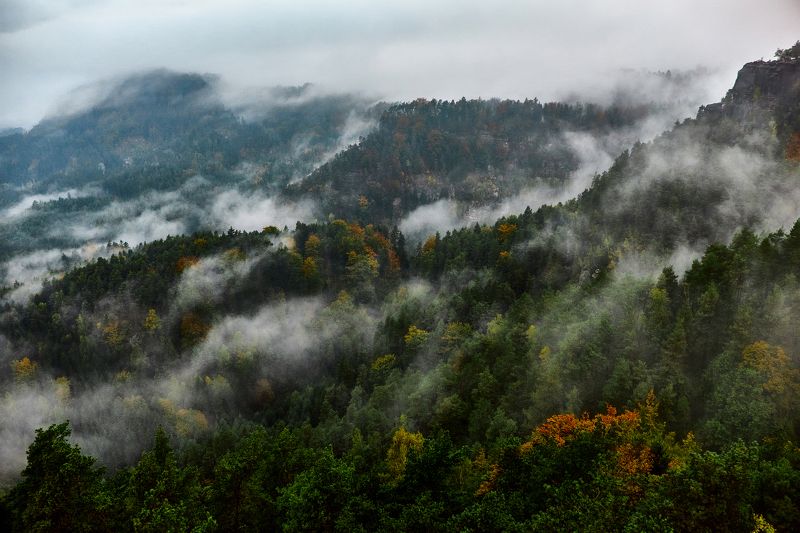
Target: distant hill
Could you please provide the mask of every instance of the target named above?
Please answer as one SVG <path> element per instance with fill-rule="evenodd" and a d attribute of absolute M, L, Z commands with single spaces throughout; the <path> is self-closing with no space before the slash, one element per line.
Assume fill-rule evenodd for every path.
<path fill-rule="evenodd" d="M 217 96 L 215 77 L 158 70 L 144 73 L 90 88 L 98 99 L 76 112 L 46 119 L 27 132 L 13 132 L 0 137 L 0 184 L 26 185 L 35 190 L 50 187 L 68 188 L 93 183 L 113 194 L 126 196 L 145 188 L 169 188 L 197 173 L 216 174 L 230 170 L 245 162 L 268 167 L 263 176 L 265 183 L 279 184 L 310 171 L 326 153 L 339 147 L 342 129 L 351 113 L 366 114 L 370 103 L 356 96 L 342 95 L 297 97 L 310 87 L 266 89 L 259 120 L 245 122 L 235 110 L 225 107 Z M 138 185 L 137 174 L 144 169 L 161 177 Z"/>
<path fill-rule="evenodd" d="M 622 105 L 609 107 L 587 104 L 541 103 L 537 101 L 463 100 L 456 101 L 423 100 L 391 106 L 382 115 L 377 128 L 358 144 L 342 152 L 300 182 L 289 187 L 289 197 L 306 195 L 318 199 L 325 213 L 390 224 L 424 204 L 447 198 L 472 207 L 496 203 L 531 187 L 556 188 L 568 186 L 569 178 L 583 165 L 583 149 L 616 152 L 638 139 L 640 123 L 658 111 L 658 106 L 641 104 L 628 107 Z"/>
<path fill-rule="evenodd" d="M 0 262 L 16 253 L 55 249 L 69 253 L 86 244 L 124 238 L 136 242 L 178 232 L 237 225 L 234 219 L 209 218 L 215 203 L 226 190 L 236 203 L 248 198 L 257 203 L 292 181 L 301 178 L 370 128 L 381 107 L 358 95 L 317 93 L 312 86 L 268 88 L 248 95 L 249 100 L 229 106 L 224 104 L 215 77 L 158 70 L 88 87 L 62 113 L 46 119 L 29 131 L 7 131 L 0 139 Z M 123 228 L 143 216 L 149 229 L 134 236 Z"/>

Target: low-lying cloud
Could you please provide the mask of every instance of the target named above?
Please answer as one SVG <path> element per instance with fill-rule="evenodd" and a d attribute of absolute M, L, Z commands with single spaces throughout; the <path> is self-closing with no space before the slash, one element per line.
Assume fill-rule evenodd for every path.
<path fill-rule="evenodd" d="M 3 283 L 7 286 L 22 284 L 5 297 L 21 304 L 39 290 L 44 279 L 58 275 L 66 269 L 87 260 L 118 251 L 116 247 L 107 247 L 108 242 L 132 247 L 148 242 L 202 230 L 226 231 L 230 228 L 248 231 L 259 231 L 266 226 L 293 228 L 297 221 L 309 222 L 314 220 L 316 211 L 314 202 L 306 200 L 296 202 L 284 201 L 253 189 L 239 189 L 237 185 L 215 185 L 201 176 L 196 176 L 174 191 L 147 192 L 131 200 L 112 200 L 99 210 L 58 213 L 52 217 L 43 238 L 50 242 L 61 242 L 62 246 L 17 254 L 0 265 Z M 16 206 L 28 206 L 38 198 L 66 197 L 64 192 L 53 195 L 30 196 Z M 73 197 L 94 195 L 96 191 L 88 189 L 67 192 Z M 14 220 L 31 215 L 30 209 L 14 206 L 17 214 Z"/>
<path fill-rule="evenodd" d="M 90 195 L 89 191 L 81 191 L 74 189 L 70 189 L 65 191 L 40 194 L 32 194 L 23 197 L 17 202 L 0 212 L 0 218 L 7 218 L 16 217 L 24 214 L 32 208 L 35 204 L 48 202 L 64 198 L 76 198 Z"/>
<path fill-rule="evenodd" d="M 173 307 L 175 311 L 186 311 L 199 304 L 216 304 L 236 282 L 245 279 L 253 267 L 262 259 L 262 255 L 254 255 L 242 258 L 230 255 L 223 254 L 203 258 L 196 264 L 185 270 L 182 274 L 176 286 Z"/>
<path fill-rule="evenodd" d="M 258 194 L 246 196 L 237 190 L 227 190 L 216 196 L 210 208 L 210 212 L 215 228 L 219 229 L 226 225 L 237 229 L 249 231 L 260 230 L 270 225 L 282 228 L 286 226 L 293 227 L 297 221 L 307 221 L 313 218 L 314 210 L 314 203 L 308 200 L 302 200 L 298 202 L 289 202 L 271 197 L 266 197 Z"/>
<path fill-rule="evenodd" d="M 0 92 L 0 126 L 30 126 L 43 116 L 56 96 L 74 86 L 111 75 L 155 67 L 218 73 L 233 86 L 297 85 L 310 81 L 335 91 L 362 90 L 389 100 L 407 100 L 422 96 L 430 98 L 493 97 L 557 99 L 576 93 L 600 98 L 613 93 L 616 84 L 606 82 L 624 68 L 656 70 L 719 67 L 725 79 L 714 93 L 718 99 L 729 85 L 737 68 L 746 61 L 770 56 L 776 48 L 796 41 L 800 6 L 793 0 L 776 0 L 767 8 L 757 0 L 732 0 L 722 10 L 716 1 L 677 0 L 666 4 L 613 0 L 601 3 L 500 0 L 493 3 L 444 1 L 435 3 L 416 1 L 390 4 L 352 0 L 338 3 L 240 0 L 183 2 L 77 0 L 64 2 L 12 0 L 4 4 L 0 27 L 0 69 L 5 75 Z"/>
<path fill-rule="evenodd" d="M 74 248 L 42 250 L 18 255 L 0 265 L 0 271 L 5 275 L 1 283 L 13 289 L 4 297 L 14 303 L 23 304 L 40 290 L 44 281 L 63 272 L 68 268 L 99 257 L 107 257 L 120 249 L 94 243 L 88 243 L 82 246 Z"/>
<path fill-rule="evenodd" d="M 251 314 L 222 316 L 215 321 L 205 339 L 198 345 L 185 351 L 177 362 L 162 364 L 155 379 L 148 373 L 128 372 L 73 388 L 67 380 L 43 373 L 35 379 L 6 384 L 0 403 L 0 483 L 15 478 L 25 465 L 25 451 L 33 439 L 35 429 L 68 419 L 72 423 L 74 440 L 88 453 L 113 466 L 133 461 L 149 442 L 154 428 L 161 424 L 178 432 L 205 431 L 220 416 L 228 414 L 224 402 L 247 396 L 252 391 L 232 389 L 225 375 L 228 365 L 247 364 L 252 366 L 252 385 L 255 389 L 288 380 L 306 379 L 311 369 L 320 367 L 340 342 L 351 343 L 342 349 L 369 350 L 377 323 L 370 311 L 341 300 L 326 302 L 320 298 L 298 298 L 266 304 Z M 185 292 L 192 283 L 206 286 L 220 277 L 213 257 L 205 267 L 188 268 L 178 286 L 178 293 Z M 123 314 L 129 318 L 140 314 L 134 303 L 123 302 L 121 294 L 118 300 L 107 300 L 97 314 L 84 317 L 89 323 L 126 308 Z M 0 360 L 6 364 L 25 351 L 0 341 Z M 138 362 L 142 368 L 155 364 L 158 352 L 148 352 L 141 355 L 149 361 Z M 187 301 L 176 301 L 176 310 Z M 141 342 L 133 337 L 124 342 Z"/>
<path fill-rule="evenodd" d="M 619 154 L 637 141 L 646 141 L 662 131 L 654 132 L 651 120 L 642 123 L 623 131 L 608 134 L 568 131 L 562 133 L 558 141 L 567 147 L 577 160 L 579 166 L 558 186 L 533 176 L 530 184 L 515 194 L 482 204 L 465 205 L 450 199 L 441 199 L 417 208 L 403 218 L 398 226 L 411 240 L 420 240 L 429 235 L 475 224 L 492 224 L 501 217 L 520 214 L 528 207 L 534 210 L 546 204 L 554 205 L 574 198 L 589 187 L 594 177 L 608 169 Z"/>

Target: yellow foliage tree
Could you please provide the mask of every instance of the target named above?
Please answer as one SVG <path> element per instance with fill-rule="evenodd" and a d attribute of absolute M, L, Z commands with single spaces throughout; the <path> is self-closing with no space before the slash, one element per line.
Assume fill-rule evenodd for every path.
<path fill-rule="evenodd" d="M 175 416 L 175 428 L 177 433 L 182 437 L 194 436 L 207 430 L 209 426 L 206 416 L 202 411 L 193 409 L 181 408 L 176 411 Z"/>
<path fill-rule="evenodd" d="M 505 242 L 513 236 L 517 229 L 517 224 L 504 224 L 499 225 L 497 229 L 500 242 Z"/>
<path fill-rule="evenodd" d="M 240 248 L 236 247 L 226 250 L 223 255 L 224 259 L 230 263 L 246 260 L 246 255 Z"/>
<path fill-rule="evenodd" d="M 387 354 L 379 357 L 372 361 L 371 367 L 373 371 L 379 371 L 390 366 L 394 364 L 396 358 L 394 354 Z"/>
<path fill-rule="evenodd" d="M 791 360 L 782 348 L 778 346 L 773 346 L 764 341 L 758 341 L 743 348 L 741 366 L 755 370 L 760 374 L 763 380 L 762 387 L 763 391 L 772 398 L 781 415 L 788 416 L 797 408 L 800 395 L 800 371 L 792 365 Z"/>
<path fill-rule="evenodd" d="M 412 433 L 407 430 L 403 424 L 393 435 L 392 442 L 387 453 L 387 467 L 393 478 L 396 481 L 400 480 L 405 472 L 409 453 L 412 449 L 416 452 L 421 452 L 424 442 L 424 438 L 422 434 L 418 432 Z"/>
<path fill-rule="evenodd" d="M 798 371 L 792 368 L 789 358 L 781 347 L 774 347 L 764 341 L 758 341 L 745 347 L 742 353 L 742 364 L 763 374 L 766 378 L 763 387 L 766 392 L 774 394 L 782 394 L 796 384 L 798 376 Z"/>
<path fill-rule="evenodd" d="M 318 274 L 318 270 L 316 262 L 314 257 L 309 256 L 303 260 L 302 269 L 301 268 L 304 279 L 310 279 L 314 277 Z"/>
<path fill-rule="evenodd" d="M 107 344 L 112 347 L 118 347 L 124 339 L 124 337 L 121 331 L 120 324 L 118 320 L 112 320 L 103 327 L 103 334 Z"/>
<path fill-rule="evenodd" d="M 304 246 L 305 253 L 306 257 L 311 257 L 318 258 L 320 254 L 321 248 L 321 239 L 317 235 L 312 233 L 307 239 Z"/>
<path fill-rule="evenodd" d="M 195 436 L 207 430 L 209 426 L 207 418 L 203 412 L 195 409 L 177 407 L 172 401 L 166 398 L 160 398 L 158 402 L 164 414 L 174 425 L 176 431 L 179 435 L 184 437 Z"/>
<path fill-rule="evenodd" d="M 420 328 L 412 324 L 403 338 L 405 343 L 409 348 L 414 349 L 418 348 L 428 340 L 429 332 Z"/>
<path fill-rule="evenodd" d="M 21 359 L 12 361 L 11 366 L 16 382 L 24 382 L 31 381 L 36 375 L 38 368 L 38 363 L 30 359 L 26 356 Z"/>
<path fill-rule="evenodd" d="M 462 342 L 472 334 L 472 328 L 469 324 L 462 322 L 451 322 L 446 325 L 445 330 L 442 336 L 442 342 L 445 348 L 451 348 Z"/>
<path fill-rule="evenodd" d="M 144 321 L 144 328 L 149 331 L 155 331 L 159 329 L 161 325 L 160 320 L 154 308 L 149 309 Z"/>
<path fill-rule="evenodd" d="M 550 359 L 551 353 L 551 349 L 548 345 L 544 345 L 546 346 L 543 346 L 539 353 L 539 358 L 542 363 L 547 363 Z"/>
<path fill-rule="evenodd" d="M 752 533 L 775 533 L 775 529 L 763 516 L 759 514 L 754 514 L 753 517 L 755 525 Z"/>

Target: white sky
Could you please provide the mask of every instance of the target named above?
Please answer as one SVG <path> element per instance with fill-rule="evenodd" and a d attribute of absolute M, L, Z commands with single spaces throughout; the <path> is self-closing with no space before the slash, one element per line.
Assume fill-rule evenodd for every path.
<path fill-rule="evenodd" d="M 226 83 L 241 86 L 314 83 L 330 90 L 357 90 L 389 99 L 483 97 L 538 97 L 547 101 L 571 92 L 589 96 L 605 87 L 619 69 L 688 69 L 701 65 L 720 70 L 715 100 L 721 98 L 740 65 L 749 60 L 771 57 L 777 47 L 786 47 L 800 39 L 800 0 L 498 0 L 480 2 L 472 0 L 406 0 L 398 3 L 373 0 L 308 1 L 281 0 L 0 0 L 0 127 L 31 126 L 52 109 L 55 101 L 70 89 L 93 80 L 154 67 L 221 74 Z"/>

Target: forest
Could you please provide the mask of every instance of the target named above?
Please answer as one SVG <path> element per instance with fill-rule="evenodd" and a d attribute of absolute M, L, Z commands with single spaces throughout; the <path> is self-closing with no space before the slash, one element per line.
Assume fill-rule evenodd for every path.
<path fill-rule="evenodd" d="M 632 128 L 657 107 L 489 100 L 425 100 L 358 108 L 377 121 L 366 134 L 311 170 L 311 161 L 336 146 L 353 100 L 309 100 L 325 116 L 313 153 L 254 185 L 289 203 L 313 202 L 318 215 L 281 226 L 218 229 L 199 219 L 189 230 L 139 243 L 111 242 L 89 262 L 69 257 L 24 300 L 9 298 L 19 287 L 3 286 L 0 304 L 0 384 L 0 530 L 19 531 L 800 531 L 800 211 L 800 58 L 780 49 L 774 61 L 747 63 L 729 94 L 649 141 L 632 143 L 570 200 L 539 204 L 415 238 L 400 229 L 417 208 L 443 201 L 495 206 L 531 187 L 565 188 L 582 164 L 564 134 L 608 135 Z M 90 211 L 162 186 L 165 192 L 186 185 L 194 171 L 184 147 L 161 165 L 126 166 L 123 157 L 103 172 L 94 161 L 63 175 L 103 187 L 103 193 L 36 202 L 25 216 L 45 227 L 73 212 Z M 262 165 L 274 165 L 295 134 L 277 132 L 267 150 L 270 123 L 303 128 L 293 117 L 307 111 L 281 107 L 286 116 L 248 123 L 215 106 L 210 131 L 250 129 Z M 207 87 L 203 77 L 179 77 L 162 88 L 162 74 L 144 86 L 160 88 L 124 104 L 143 111 Z M 33 172 L 25 154 L 45 141 L 34 131 L 0 139 L 3 178 Z M 251 159 L 238 144 L 229 144 L 217 167 L 202 172 L 215 187 L 245 187 L 232 169 Z M 106 104 L 69 122 L 96 120 L 81 136 L 114 124 L 121 138 L 142 119 Z M 172 134 L 154 124 L 143 135 L 155 146 Z M 55 143 L 49 165 L 62 169 L 63 144 Z M 206 157 L 211 149 L 194 138 L 196 151 Z M 8 256 L 26 248 L 11 243 Z"/>

